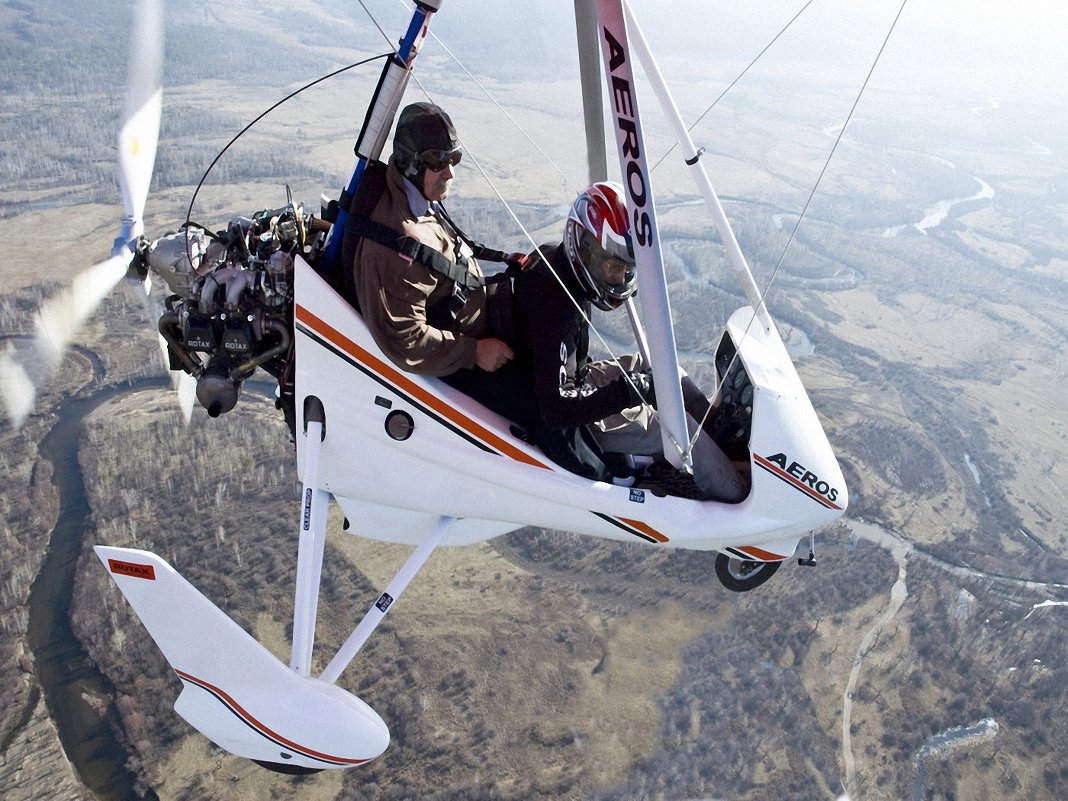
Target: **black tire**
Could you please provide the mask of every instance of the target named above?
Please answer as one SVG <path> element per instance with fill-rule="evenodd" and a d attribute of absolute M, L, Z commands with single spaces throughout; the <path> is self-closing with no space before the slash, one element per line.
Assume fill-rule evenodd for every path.
<path fill-rule="evenodd" d="M 723 553 L 718 553 L 715 562 L 715 568 L 716 576 L 727 589 L 736 592 L 745 592 L 759 587 L 774 575 L 781 565 L 782 561 L 764 562 L 752 560 L 745 560 L 729 556 Z"/>

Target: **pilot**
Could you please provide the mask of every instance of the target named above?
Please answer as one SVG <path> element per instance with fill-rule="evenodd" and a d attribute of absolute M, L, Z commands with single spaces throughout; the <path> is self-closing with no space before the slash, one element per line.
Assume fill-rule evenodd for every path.
<path fill-rule="evenodd" d="M 352 286 L 364 320 L 374 340 L 388 358 L 403 370 L 442 378 L 507 417 L 521 423 L 534 412 L 532 401 L 513 389 L 511 370 L 496 376 L 515 356 L 509 344 L 490 330 L 486 288 L 482 272 L 471 247 L 494 253 L 470 241 L 450 220 L 441 203 L 448 195 L 463 152 L 449 114 L 434 104 L 421 102 L 405 106 L 399 116 L 393 142 L 393 152 L 385 170 L 385 184 L 368 217 L 385 237 L 364 226 L 357 234 L 346 228 L 347 250 L 353 243 L 351 267 Z M 408 237 L 406 252 L 399 252 L 396 240 L 401 235 Z M 351 213 L 350 222 L 358 222 L 359 216 Z"/>
<path fill-rule="evenodd" d="M 622 454 L 652 456 L 663 464 L 662 445 L 651 375 L 643 369 L 640 355 L 625 356 L 618 360 L 592 362 L 588 356 L 589 320 L 593 306 L 605 311 L 615 310 L 636 292 L 637 286 L 628 212 L 620 185 L 606 182 L 592 184 L 576 198 L 568 214 L 563 243 L 543 247 L 530 255 L 533 266 L 514 277 L 514 317 L 516 362 L 529 370 L 541 420 L 531 431 L 534 440 L 550 458 L 567 469 L 593 479 L 627 484 L 627 471 Z M 742 501 L 748 491 L 736 468 L 703 429 L 694 446 L 695 481 L 702 498 L 733 502 Z M 703 418 L 709 402 L 688 376 L 682 383 L 692 431 L 698 429 L 694 417 Z"/>

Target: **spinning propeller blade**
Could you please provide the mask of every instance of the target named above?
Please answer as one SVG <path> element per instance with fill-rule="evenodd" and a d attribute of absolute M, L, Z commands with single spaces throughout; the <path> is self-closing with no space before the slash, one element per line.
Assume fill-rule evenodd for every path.
<path fill-rule="evenodd" d="M 191 420 L 193 407 L 196 401 L 196 380 L 188 373 L 184 371 L 170 371 L 171 384 L 177 394 L 180 408 L 184 421 L 188 425 Z M 167 342 L 160 334 L 158 338 L 164 365 L 169 364 L 170 357 Z"/>
<path fill-rule="evenodd" d="M 131 31 L 125 111 L 118 139 L 118 175 L 125 209 L 120 232 L 114 243 L 111 257 L 80 273 L 71 283 L 43 304 L 37 315 L 34 360 L 27 370 L 9 352 L 0 357 L 0 386 L 9 417 L 14 425 L 20 425 L 32 410 L 37 387 L 50 377 L 78 332 L 103 300 L 122 279 L 133 254 L 133 244 L 143 230 L 143 213 L 151 181 L 159 134 L 162 100 L 163 0 L 139 0 L 135 6 Z"/>
<path fill-rule="evenodd" d="M 33 382 L 23 365 L 15 358 L 13 349 L 9 343 L 6 350 L 0 354 L 0 392 L 8 418 L 12 421 L 12 425 L 19 428 L 32 411 L 35 397 L 35 390 Z"/>
<path fill-rule="evenodd" d="M 162 70 L 163 36 L 162 0 L 140 0 L 136 7 L 131 36 L 125 112 L 119 135 L 118 167 L 125 212 L 122 231 L 114 244 L 113 255 L 124 249 L 131 254 L 130 242 L 143 232 L 143 212 L 149 190 L 156 154 L 162 107 Z"/>
<path fill-rule="evenodd" d="M 62 289 L 50 298 L 39 310 L 36 321 L 36 353 L 42 366 L 48 374 L 56 367 L 76 334 L 92 314 L 103 299 L 117 284 L 125 274 L 128 260 L 121 255 L 115 255 L 78 274 L 70 285 Z"/>

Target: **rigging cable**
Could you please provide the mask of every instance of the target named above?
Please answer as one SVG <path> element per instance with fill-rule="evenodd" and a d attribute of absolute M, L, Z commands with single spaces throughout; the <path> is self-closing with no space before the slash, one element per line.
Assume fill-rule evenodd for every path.
<path fill-rule="evenodd" d="M 379 23 L 365 3 L 364 0 L 358 0 L 360 5 L 373 25 L 379 32 L 388 47 L 394 47 L 392 40 Z M 406 10 L 410 10 L 406 4 L 405 6 Z"/>
<path fill-rule="evenodd" d="M 263 118 L 280 106 L 304 91 L 322 82 L 354 68 L 377 60 L 391 57 L 393 53 L 389 52 L 364 59 L 326 74 L 304 85 L 278 101 L 261 113 L 239 131 L 221 150 L 211 162 L 198 183 L 193 193 L 188 209 L 184 227 L 190 226 L 192 209 L 199 191 L 213 168 L 232 145 L 244 134 Z"/>
<path fill-rule="evenodd" d="M 808 0 L 786 24 L 731 82 L 696 119 L 687 129 L 691 133 L 697 126 L 712 110 L 718 103 L 742 78 L 801 15 L 811 4 L 814 0 Z M 651 173 L 679 146 L 676 141 L 668 149 L 650 168 Z"/>
<path fill-rule="evenodd" d="M 816 180 L 802 208 L 771 274 L 766 287 L 761 294 L 762 304 L 779 271 L 788 250 L 794 240 L 797 231 L 829 167 L 831 161 L 855 112 L 878 63 L 903 12 L 908 0 L 902 0 L 901 5 L 886 35 L 864 80 Z"/>
<path fill-rule="evenodd" d="M 545 159 L 567 184 L 573 186 L 570 179 L 564 171 L 540 145 L 529 135 L 524 127 L 516 120 L 512 116 L 468 69 L 432 31 L 429 35 L 434 39 L 496 107 L 522 135 Z"/>
<path fill-rule="evenodd" d="M 759 303 L 767 307 L 766 298 L 778 274 L 787 252 L 794 240 L 801 223 L 829 167 L 831 161 L 839 145 L 883 53 L 909 0 L 902 0 L 901 5 L 885 36 L 883 41 L 843 123 L 814 184 L 803 206 L 773 269 L 766 285 L 760 293 Z M 697 431 L 690 439 L 691 449 L 713 408 L 711 404 L 701 421 Z M 750 320 L 743 333 L 743 339 L 747 336 L 750 328 L 756 320 L 755 314 Z M 736 351 L 727 370 L 728 374 L 738 356 Z M 712 398 L 721 391 L 719 386 Z"/>

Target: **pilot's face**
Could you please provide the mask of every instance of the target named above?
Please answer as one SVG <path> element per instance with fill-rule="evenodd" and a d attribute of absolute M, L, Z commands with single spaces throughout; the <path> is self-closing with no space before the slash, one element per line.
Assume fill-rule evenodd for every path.
<path fill-rule="evenodd" d="M 432 170 L 428 165 L 425 169 L 422 188 L 424 196 L 431 201 L 441 201 L 447 197 L 452 181 L 455 176 L 454 166 L 446 161 L 439 170 Z"/>

